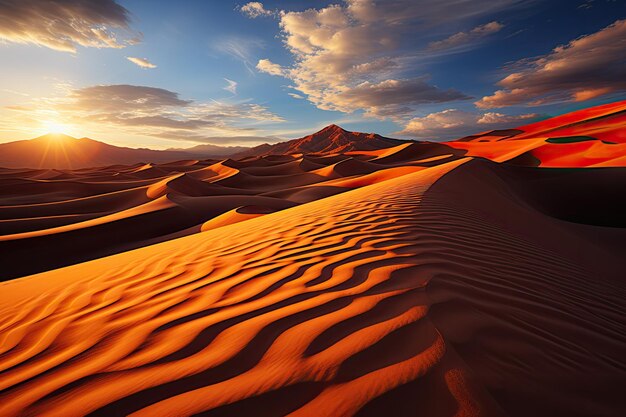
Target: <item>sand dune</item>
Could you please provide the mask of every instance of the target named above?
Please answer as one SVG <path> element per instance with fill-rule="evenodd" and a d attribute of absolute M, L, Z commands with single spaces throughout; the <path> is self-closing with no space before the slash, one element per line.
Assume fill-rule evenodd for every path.
<path fill-rule="evenodd" d="M 389 178 L 387 173 L 372 181 L 365 174 L 389 168 L 384 165 L 357 160 L 347 155 L 310 157 L 273 155 L 242 161 L 181 161 L 164 164 L 143 164 L 74 171 L 54 171 L 54 177 L 39 170 L 12 170 L 0 179 L 0 190 L 3 196 L 0 208 L 0 252 L 11 256 L 10 265 L 4 268 L 2 278 L 7 279 L 68 265 L 136 248 L 152 243 L 255 217 L 236 211 L 241 207 L 258 206 L 270 210 L 279 210 Z M 350 185 L 324 184 L 341 178 L 350 178 Z M 35 261 L 31 261 L 33 250 L 40 253 Z M 65 254 L 67 246 L 73 247 L 71 253 Z"/>
<path fill-rule="evenodd" d="M 235 159 L 132 164 L 74 170 L 0 168 L 0 259 L 2 279 L 20 278 L 0 283 L 0 416 L 8 416 L 406 416 L 618 417 L 626 410 L 623 387 L 626 376 L 626 286 L 624 279 L 626 244 L 623 103 L 616 103 L 513 129 L 486 132 L 447 143 L 391 143 L 374 136 L 361 139 L 372 142 L 353 147 L 352 137 L 331 128 L 321 144 L 302 142 L 313 149 L 347 145 L 345 152 L 272 154 Z"/>
<path fill-rule="evenodd" d="M 624 247 L 624 229 L 612 231 L 622 244 L 604 252 L 591 239 L 602 227 L 563 222 L 507 196 L 521 192 L 507 183 L 497 164 L 462 159 L 297 207 L 141 249 L 5 283 L 0 294 L 0 310 L 7 319 L 2 327 L 0 415 L 247 415 L 379 415 L 383 410 L 394 415 L 470 415 L 555 416 L 612 415 L 625 405 L 619 384 L 626 376 L 623 366 L 625 287 L 611 275 Z M 459 198 L 463 194 L 501 198 Z M 579 251 L 590 254 L 587 258 L 571 256 Z"/>

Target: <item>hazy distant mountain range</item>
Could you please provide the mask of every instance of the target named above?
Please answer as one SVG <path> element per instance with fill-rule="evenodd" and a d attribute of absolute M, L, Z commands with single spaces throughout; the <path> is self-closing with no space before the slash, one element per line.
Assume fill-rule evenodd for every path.
<path fill-rule="evenodd" d="M 372 150 L 392 147 L 407 141 L 387 138 L 371 133 L 349 132 L 335 125 L 331 125 L 321 130 L 305 137 L 275 144 L 265 144 L 251 148 L 238 146 L 225 147 L 211 144 L 204 144 L 185 149 L 175 148 L 160 150 L 120 147 L 87 138 L 78 139 L 62 134 L 49 134 L 32 139 L 0 144 L 0 167 L 13 168 L 77 169 L 81 168 L 114 165 L 126 165 L 138 163 L 161 163 L 179 160 L 200 159 L 221 159 L 227 157 L 236 159 L 257 156 L 300 153 L 314 153 L 325 154 L 345 152 L 353 150 Z"/>

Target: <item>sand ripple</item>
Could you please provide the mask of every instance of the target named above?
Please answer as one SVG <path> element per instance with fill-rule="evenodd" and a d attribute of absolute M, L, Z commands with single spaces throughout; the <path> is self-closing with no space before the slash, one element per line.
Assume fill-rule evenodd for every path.
<path fill-rule="evenodd" d="M 608 415 L 625 405 L 616 389 L 626 376 L 622 355 L 625 338 L 623 283 L 593 281 L 580 264 L 541 242 L 508 230 L 500 220 L 483 216 L 480 204 L 450 200 L 459 191 L 447 176 L 470 165 L 466 159 L 425 169 L 314 202 L 168 242 L 5 283 L 0 288 L 0 415 L 92 416 L 189 416 L 296 415 L 300 416 L 383 415 L 471 416 L 524 415 Z M 525 206 L 528 216 L 544 216 Z"/>

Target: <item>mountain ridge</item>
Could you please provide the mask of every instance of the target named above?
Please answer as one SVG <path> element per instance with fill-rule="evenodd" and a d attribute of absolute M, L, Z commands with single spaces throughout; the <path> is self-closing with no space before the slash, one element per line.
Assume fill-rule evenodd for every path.
<path fill-rule="evenodd" d="M 254 147 L 249 150 L 233 155 L 232 158 L 243 158 L 255 156 L 279 155 L 301 153 L 308 153 L 329 154 L 356 151 L 376 150 L 395 146 L 412 141 L 408 140 L 396 139 L 389 138 L 373 133 L 354 132 L 346 130 L 335 124 L 331 124 L 316 132 L 303 137 L 273 144 L 265 144 Z"/>
<path fill-rule="evenodd" d="M 334 123 L 317 132 L 303 137 L 273 144 L 264 144 L 250 148 L 238 146 L 222 146 L 210 144 L 203 144 L 188 148 L 171 148 L 163 150 L 123 147 L 85 137 L 79 139 L 60 133 L 50 133 L 32 139 L 22 140 L 0 144 L 0 167 L 11 168 L 78 169 L 82 168 L 115 165 L 128 165 L 138 163 L 161 163 L 188 159 L 219 159 L 226 158 L 241 159 L 249 157 L 303 153 L 331 154 L 353 151 L 375 150 L 392 147 L 410 141 L 387 138 L 374 133 L 349 132 Z"/>

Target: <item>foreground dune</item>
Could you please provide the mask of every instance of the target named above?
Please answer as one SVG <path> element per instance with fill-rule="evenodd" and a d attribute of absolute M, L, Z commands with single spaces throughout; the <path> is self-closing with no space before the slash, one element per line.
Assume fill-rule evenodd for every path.
<path fill-rule="evenodd" d="M 626 406 L 623 394 L 626 291 L 622 274 L 626 235 L 623 229 L 592 224 L 575 213 L 567 220 L 553 216 L 559 210 L 550 190 L 574 180 L 596 185 L 604 179 L 584 175 L 594 170 L 551 172 L 535 168 L 508 167 L 467 157 L 432 167 L 413 170 L 341 194 L 236 223 L 178 239 L 0 284 L 0 367 L 0 415 L 93 416 L 133 415 L 138 416 L 348 415 L 503 416 L 619 416 Z M 259 210 L 239 210 L 239 214 L 259 214 Z"/>

